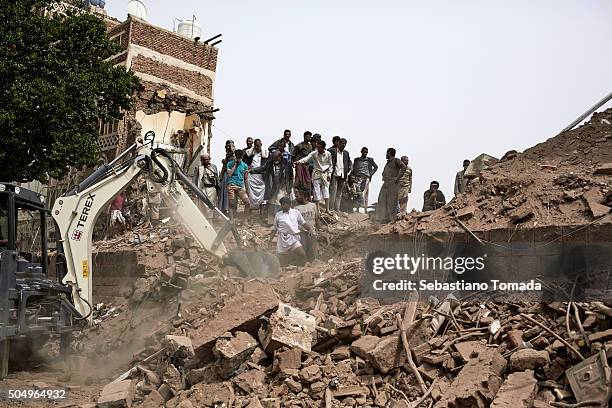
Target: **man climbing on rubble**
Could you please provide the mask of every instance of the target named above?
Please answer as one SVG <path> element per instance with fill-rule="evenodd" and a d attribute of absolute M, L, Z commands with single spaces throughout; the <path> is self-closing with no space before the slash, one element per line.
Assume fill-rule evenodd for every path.
<path fill-rule="evenodd" d="M 249 174 L 247 181 L 247 190 L 250 202 L 250 206 L 251 210 L 259 210 L 260 221 L 265 222 L 265 218 L 263 212 L 265 200 L 265 184 L 263 176 L 260 174 Z M 250 168 L 256 168 L 262 166 L 267 158 L 267 153 L 263 151 L 262 144 L 260 139 L 255 139 L 254 141 L 252 161 Z"/>
<path fill-rule="evenodd" d="M 211 159 L 209 153 L 202 153 L 200 157 L 201 164 L 198 167 L 194 175 L 195 183 L 204 194 L 213 204 L 217 203 L 218 196 L 220 188 L 218 171 L 216 166 L 211 163 Z M 205 214 L 210 217 L 214 216 L 214 212 L 206 206 L 202 206 L 205 211 Z"/>
<path fill-rule="evenodd" d="M 387 223 L 396 219 L 398 208 L 398 201 L 399 183 L 406 170 L 406 165 L 399 159 L 395 157 L 397 151 L 393 148 L 388 148 L 386 154 L 387 162 L 382 173 L 383 184 L 379 193 L 374 220 L 383 223 Z"/>
<path fill-rule="evenodd" d="M 248 217 L 250 206 L 249 199 L 245 187 L 245 175 L 249 167 L 242 161 L 244 153 L 242 150 L 235 150 L 235 158 L 227 162 L 227 169 L 228 199 L 230 207 L 230 214 L 231 218 L 235 218 L 238 208 L 237 202 L 239 197 L 244 205 L 243 222 L 248 225 Z"/>
<path fill-rule="evenodd" d="M 113 238 L 118 233 L 120 229 L 126 226 L 127 221 L 124 213 L 127 206 L 127 200 L 124 192 L 122 191 L 113 201 L 110 206 L 110 225 L 109 238 Z"/>
<path fill-rule="evenodd" d="M 401 160 L 406 166 L 406 170 L 401 178 L 399 182 L 399 188 L 398 199 L 400 210 L 400 215 L 405 215 L 407 212 L 407 207 L 409 196 L 411 192 L 412 182 L 412 170 L 409 164 L 409 160 L 407 156 L 402 156 Z"/>
<path fill-rule="evenodd" d="M 432 181 L 430 184 L 430 188 L 424 194 L 424 203 L 422 211 L 428 211 L 435 210 L 442 207 L 446 204 L 446 200 L 444 195 L 439 189 L 439 183 L 436 181 Z"/>
<path fill-rule="evenodd" d="M 456 173 L 455 181 L 454 186 L 454 192 L 455 196 L 456 196 L 464 192 L 465 192 L 467 185 L 467 178 L 464 177 L 465 172 L 470 164 L 470 160 L 464 160 L 463 163 L 463 170 L 460 171 Z"/>
<path fill-rule="evenodd" d="M 362 147 L 361 152 L 361 156 L 354 159 L 351 173 L 355 178 L 355 182 L 362 193 L 362 204 L 367 213 L 368 203 L 369 185 L 372 177 L 378 169 L 378 166 L 372 157 L 368 157 L 368 147 Z"/>
<path fill-rule="evenodd" d="M 351 169 L 352 164 L 349 153 L 345 149 L 347 142 L 346 138 L 340 138 L 337 147 L 330 149 L 330 151 L 332 158 L 332 169 L 330 187 L 330 203 L 329 208 L 340 212 L 340 208 L 342 197 L 343 186 Z"/>
<path fill-rule="evenodd" d="M 276 213 L 271 234 L 271 237 L 277 235 L 277 252 L 282 265 L 294 264 L 303 265 L 306 255 L 304 248 L 300 240 L 300 231 L 305 230 L 312 233 L 313 227 L 306 222 L 301 214 L 298 210 L 291 208 L 291 199 L 285 195 L 279 201 L 282 209 Z"/>
<path fill-rule="evenodd" d="M 271 155 L 271 159 L 266 161 L 266 163 L 258 167 L 254 167 L 248 170 L 249 175 L 258 174 L 262 174 L 265 185 L 264 199 L 266 200 L 268 209 L 268 214 L 271 218 L 277 212 L 280 205 L 280 199 L 281 197 L 290 195 L 293 187 L 293 168 L 290 162 L 283 159 L 281 151 L 275 150 Z"/>
<path fill-rule="evenodd" d="M 347 177 L 347 179 L 344 184 L 342 194 L 342 198 L 341 209 L 343 212 L 352 213 L 358 210 L 361 204 L 362 200 L 362 193 L 359 189 L 359 186 L 355 182 L 353 175 L 352 174 Z"/>
<path fill-rule="evenodd" d="M 317 149 L 313 151 L 307 156 L 298 161 L 300 163 L 307 163 L 312 161 L 313 165 L 312 183 L 314 192 L 313 191 L 314 200 L 320 211 L 329 209 L 328 205 L 329 193 L 329 186 L 331 175 L 331 170 L 332 164 L 331 153 L 325 149 L 326 145 L 324 140 L 319 140 L 317 144 Z M 323 210 L 321 207 L 321 202 L 323 202 Z"/>
<path fill-rule="evenodd" d="M 300 240 L 305 252 L 307 261 L 312 261 L 318 258 L 318 242 L 314 233 L 314 229 L 318 228 L 320 223 L 319 218 L 319 211 L 317 205 L 314 203 L 309 201 L 309 193 L 303 190 L 296 189 L 296 200 L 298 204 L 294 208 L 299 211 L 308 225 L 314 227 L 312 232 L 304 231 L 300 231 Z"/>
<path fill-rule="evenodd" d="M 291 137 L 291 130 L 287 129 L 285 131 L 284 129 L 283 137 L 274 142 L 269 148 L 269 152 L 271 152 L 280 148 L 280 142 L 283 141 L 285 142 L 285 148 L 290 155 L 293 154 L 294 146 L 290 139 Z"/>

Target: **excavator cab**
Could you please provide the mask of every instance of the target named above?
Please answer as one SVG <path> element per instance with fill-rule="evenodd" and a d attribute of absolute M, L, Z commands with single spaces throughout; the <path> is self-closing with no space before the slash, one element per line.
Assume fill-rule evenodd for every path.
<path fill-rule="evenodd" d="M 81 317 L 71 304 L 72 300 L 71 288 L 62 284 L 58 279 L 50 279 L 48 272 L 47 218 L 48 213 L 43 196 L 19 186 L 0 182 L 0 380 L 8 373 L 9 360 L 13 354 L 20 359 L 31 353 L 44 344 L 50 335 L 59 334 L 64 344 L 69 343 L 69 334 L 72 328 L 73 317 Z"/>

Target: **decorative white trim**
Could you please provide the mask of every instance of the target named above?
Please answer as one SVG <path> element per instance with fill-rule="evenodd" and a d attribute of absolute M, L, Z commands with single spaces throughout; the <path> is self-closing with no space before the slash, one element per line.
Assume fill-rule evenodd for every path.
<path fill-rule="evenodd" d="M 200 95 L 189 89 L 166 80 L 157 77 L 152 75 L 139 72 L 135 72 L 136 76 L 146 81 L 162 84 L 167 86 L 173 89 L 181 94 L 198 101 L 206 104 L 212 107 L 212 100 L 207 97 Z"/>
<path fill-rule="evenodd" d="M 209 77 L 214 83 L 216 73 L 210 70 L 196 66 L 196 65 L 188 63 L 179 59 L 169 56 L 136 44 L 130 44 L 131 52 L 131 60 L 139 55 L 170 66 L 202 74 Z"/>

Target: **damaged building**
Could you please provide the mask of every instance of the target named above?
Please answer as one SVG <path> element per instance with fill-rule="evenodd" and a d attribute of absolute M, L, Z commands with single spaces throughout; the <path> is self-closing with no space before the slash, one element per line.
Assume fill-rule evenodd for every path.
<path fill-rule="evenodd" d="M 216 73 L 218 48 L 204 41 L 199 41 L 199 37 L 191 38 L 153 25 L 141 18 L 129 14 L 123 23 L 109 17 L 105 18 L 111 40 L 117 41 L 123 50 L 112 59 L 116 64 L 132 70 L 141 79 L 142 89 L 135 95 L 136 101 L 133 111 L 126 115 L 123 120 L 110 123 L 100 123 L 99 147 L 107 160 L 111 160 L 135 142 L 136 136 L 151 131 L 155 132 L 156 142 L 174 146 L 183 149 L 186 159 L 190 160 L 196 152 L 201 150 L 210 152 L 211 131 L 214 108 L 213 85 Z"/>

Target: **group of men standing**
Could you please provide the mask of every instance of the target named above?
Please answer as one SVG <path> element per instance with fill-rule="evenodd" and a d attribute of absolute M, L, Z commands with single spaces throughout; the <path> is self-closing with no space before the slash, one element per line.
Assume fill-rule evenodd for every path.
<path fill-rule="evenodd" d="M 238 199 L 244 204 L 245 210 L 242 216 L 244 222 L 249 222 L 251 210 L 258 210 L 261 218 L 266 221 L 280 209 L 280 199 L 286 195 L 294 202 L 298 190 L 310 201 L 314 201 L 320 211 L 344 211 L 351 212 L 368 206 L 368 195 L 370 182 L 378 167 L 373 158 L 368 157 L 368 147 L 362 147 L 360 156 L 352 160 L 346 148 L 347 140 L 336 136 L 332 140 L 332 146 L 328 147 L 319 134 L 313 134 L 309 131 L 304 133 L 302 142 L 295 144 L 291 141 L 291 130 L 285 130 L 282 138 L 271 144 L 268 149 L 264 149 L 260 139 L 247 138 L 245 148 L 237 150 L 233 141 L 229 139 L 225 145 L 226 154 L 220 171 L 211 163 L 209 154 L 202 154 L 200 166 L 195 170 L 194 181 L 212 202 L 231 217 L 236 217 Z M 268 217 L 263 212 L 266 208 Z"/>
<path fill-rule="evenodd" d="M 219 172 L 207 153 L 202 154 L 200 166 L 195 169 L 193 180 L 212 203 L 232 218 L 237 218 L 239 200 L 245 205 L 241 220 L 246 224 L 250 223 L 252 211 L 257 211 L 262 222 L 273 226 L 273 232 L 278 235 L 277 248 L 280 255 L 292 254 L 307 259 L 316 257 L 316 243 L 312 233 L 318 222 L 320 212 L 341 211 L 351 212 L 368 207 L 370 181 L 379 168 L 374 159 L 368 156 L 368 147 L 362 147 L 359 156 L 352 160 L 347 149 L 347 140 L 335 135 L 329 148 L 319 134 L 305 131 L 301 142 L 295 145 L 291 140 L 291 131 L 286 129 L 281 137 L 264 150 L 261 139 L 247 138 L 244 149 L 236 149 L 234 141 L 228 139 L 225 144 L 225 155 Z M 412 171 L 407 157 L 396 158 L 396 150 L 390 147 L 385 154 L 387 160 L 382 173 L 383 183 L 373 219 L 382 223 L 394 221 L 399 213 L 405 213 L 412 186 Z M 424 210 L 436 209 L 445 204 L 444 195 L 438 190 L 439 184 L 432 181 L 431 187 L 424 195 Z M 463 186 L 463 180 L 458 180 L 459 186 Z"/>

